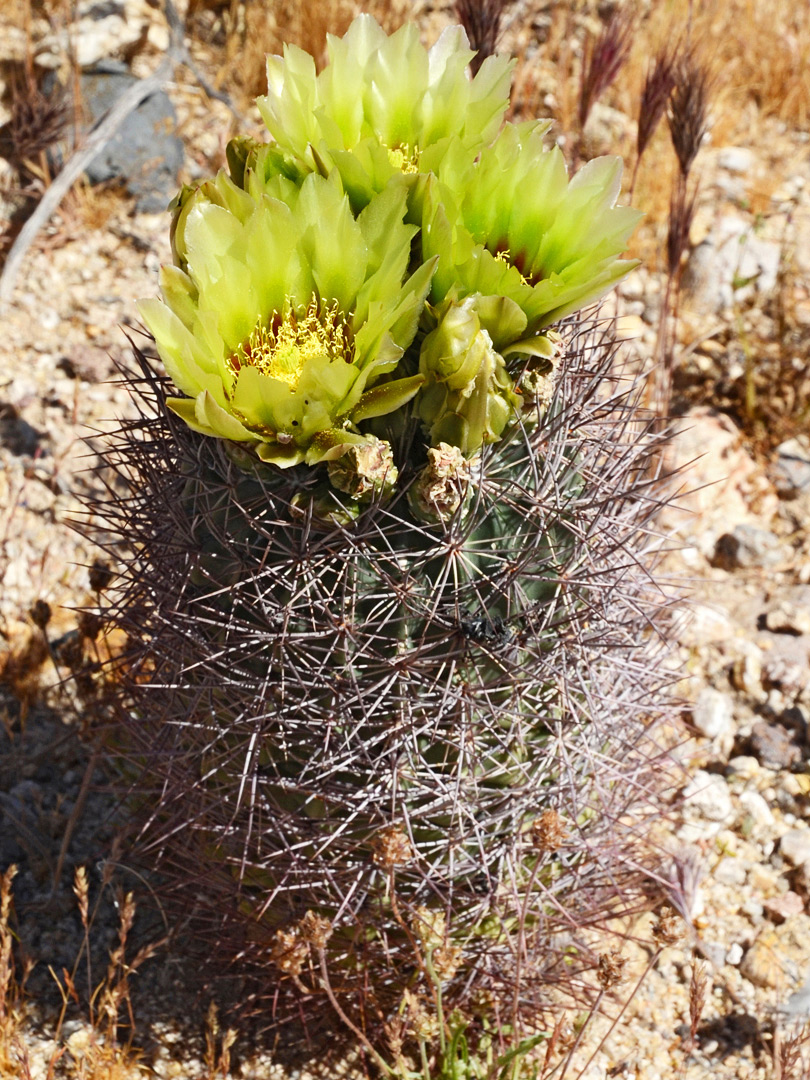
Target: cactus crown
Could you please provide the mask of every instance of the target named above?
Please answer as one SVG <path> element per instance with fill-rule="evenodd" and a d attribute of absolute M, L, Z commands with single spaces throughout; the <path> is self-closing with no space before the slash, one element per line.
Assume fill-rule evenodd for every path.
<path fill-rule="evenodd" d="M 196 431 L 245 444 L 256 456 L 283 468 L 337 461 L 353 450 L 342 471 L 330 470 L 326 477 L 345 476 L 363 443 L 388 442 L 415 416 L 421 424 L 425 449 L 455 446 L 468 460 L 524 417 L 527 396 L 519 380 L 555 351 L 546 326 L 598 296 L 635 264 L 618 258 L 638 215 L 616 206 L 621 166 L 617 158 L 592 162 L 569 183 L 561 153 L 541 145 L 547 122 L 505 123 L 510 63 L 490 57 L 473 79 L 467 73 L 471 54 L 462 28 L 450 29 L 427 51 L 410 24 L 388 37 L 369 15 L 360 15 L 341 39 L 329 38 L 329 62 L 319 75 L 310 56 L 293 47 L 268 60 L 269 93 L 257 103 L 274 141 L 271 145 L 237 137 L 228 147 L 229 170 L 195 188 L 185 188 L 172 205 L 175 265 L 162 273 L 163 302 L 143 301 L 140 309 L 181 396 L 169 404 Z M 346 479 L 335 488 L 347 495 Z"/>

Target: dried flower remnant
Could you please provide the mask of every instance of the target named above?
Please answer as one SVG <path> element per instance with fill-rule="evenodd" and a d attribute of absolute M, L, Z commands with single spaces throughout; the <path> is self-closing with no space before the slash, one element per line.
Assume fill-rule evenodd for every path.
<path fill-rule="evenodd" d="M 392 448 L 388 442 L 369 435 L 364 443 L 350 446 L 346 452 L 335 461 L 329 461 L 327 466 L 330 482 L 335 489 L 343 492 L 361 504 L 393 491 L 398 475 L 398 471 L 394 463 Z"/>
<path fill-rule="evenodd" d="M 533 848 L 542 853 L 552 853 L 558 851 L 564 844 L 567 838 L 567 834 L 557 809 L 550 808 L 543 811 L 532 823 L 530 831 L 531 840 Z"/>
<path fill-rule="evenodd" d="M 50 605 L 45 601 L 40 598 L 36 600 L 29 611 L 29 615 L 33 623 L 44 633 L 51 619 L 52 614 Z"/>
<path fill-rule="evenodd" d="M 400 826 L 388 826 L 377 833 L 374 840 L 372 857 L 375 864 L 386 870 L 391 870 L 400 865 L 407 865 L 413 857 L 413 851 L 411 843 L 405 831 Z"/>
<path fill-rule="evenodd" d="M 449 981 L 454 977 L 462 961 L 463 953 L 461 947 L 453 944 L 447 944 L 434 949 L 431 956 L 431 962 L 436 978 L 441 982 Z"/>
<path fill-rule="evenodd" d="M 429 1011 L 418 997 L 407 988 L 403 995 L 403 1003 L 407 1013 L 407 1018 L 410 1029 L 417 1040 L 421 1042 L 430 1042 L 435 1039 L 439 1031 L 439 1021 L 435 1014 Z"/>
<path fill-rule="evenodd" d="M 276 931 L 274 941 L 270 951 L 270 957 L 280 972 L 295 977 L 299 976 L 310 955 L 310 948 L 314 947 L 318 951 L 323 951 L 333 931 L 332 922 L 309 909 L 298 923 L 289 930 L 280 929 Z"/>
<path fill-rule="evenodd" d="M 324 948 L 333 931 L 332 923 L 327 919 L 308 909 L 296 928 L 296 932 L 300 935 L 302 940 L 310 944 L 319 950 Z"/>
<path fill-rule="evenodd" d="M 427 451 L 428 463 L 421 471 L 408 492 L 409 502 L 413 513 L 421 520 L 432 523 L 449 522 L 462 504 L 467 494 L 472 474 L 472 467 L 458 448 L 440 441 L 436 447 L 432 447 Z"/>
<path fill-rule="evenodd" d="M 109 585 L 113 577 L 113 572 L 108 564 L 100 560 L 96 560 L 90 568 L 89 575 L 89 583 L 92 590 L 97 593 L 103 592 Z"/>
<path fill-rule="evenodd" d="M 609 952 L 600 954 L 598 958 L 597 977 L 600 987 L 605 991 L 621 985 L 625 980 L 624 972 L 628 959 L 615 949 Z"/>
<path fill-rule="evenodd" d="M 683 937 L 683 927 L 680 915 L 668 904 L 664 904 L 660 910 L 652 928 L 652 938 L 660 948 L 670 947 L 681 941 Z"/>
<path fill-rule="evenodd" d="M 270 953 L 271 959 L 281 973 L 295 976 L 299 976 L 309 956 L 309 943 L 304 940 L 295 929 L 291 932 L 277 929 Z"/>

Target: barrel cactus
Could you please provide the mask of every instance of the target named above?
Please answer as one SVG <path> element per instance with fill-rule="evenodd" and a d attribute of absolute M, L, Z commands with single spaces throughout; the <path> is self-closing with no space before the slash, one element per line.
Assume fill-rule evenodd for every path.
<path fill-rule="evenodd" d="M 464 32 L 451 28 L 427 51 L 411 26 L 389 36 L 363 15 L 330 48 L 323 72 L 297 48 L 268 59 L 269 94 L 258 102 L 274 142 L 237 138 L 228 147 L 228 170 L 179 194 L 172 206 L 173 265 L 161 270 L 162 297 L 140 305 L 166 374 L 146 360 L 131 384 L 142 413 L 110 442 L 105 455 L 127 492 L 94 507 L 119 561 L 119 581 L 104 615 L 129 642 L 114 667 L 114 736 L 141 820 L 138 850 L 158 866 L 167 893 L 273 1004 L 274 1016 L 313 1014 L 327 990 L 357 1027 L 408 1041 L 408 1019 L 440 984 L 445 1000 L 476 1016 L 530 1017 L 583 994 L 597 954 L 587 932 L 642 902 L 632 809 L 649 796 L 650 722 L 660 708 L 661 672 L 654 655 L 655 602 L 644 557 L 654 445 L 628 394 L 611 381 L 615 349 L 600 323 L 571 314 L 601 295 L 633 265 L 619 258 L 637 215 L 616 205 L 621 167 L 613 158 L 594 161 L 569 181 L 559 151 L 542 147 L 545 123 L 504 124 L 510 64 L 489 58 L 472 79 Z"/>

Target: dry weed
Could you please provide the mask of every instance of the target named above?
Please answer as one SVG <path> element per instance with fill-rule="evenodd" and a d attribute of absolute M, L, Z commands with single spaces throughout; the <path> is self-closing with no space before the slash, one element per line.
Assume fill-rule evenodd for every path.
<path fill-rule="evenodd" d="M 390 0 L 369 0 L 365 4 L 354 0 L 322 0 L 303 4 L 295 0 L 230 0 L 192 0 L 188 20 L 189 30 L 209 48 L 218 71 L 216 81 L 217 87 L 226 87 L 248 107 L 257 96 L 266 92 L 266 54 L 281 53 L 284 43 L 295 45 L 312 54 L 319 65 L 325 60 L 326 34 L 343 35 L 354 17 L 362 10 L 374 15 L 386 29 L 392 29 L 402 21 Z"/>
<path fill-rule="evenodd" d="M 20 1076 L 24 1052 L 21 1036 L 21 991 L 15 979 L 12 932 L 9 923 L 11 903 L 11 886 L 18 869 L 12 864 L 0 878 L 0 1079 L 5 1080 Z"/>
<path fill-rule="evenodd" d="M 75 873 L 74 889 L 84 933 L 84 944 L 71 972 L 63 970 L 61 978 L 56 978 L 63 1000 L 63 1008 L 53 1036 L 57 1045 L 46 1064 L 46 1080 L 53 1080 L 56 1075 L 72 1080 L 137 1080 L 151 1074 L 133 1043 L 135 1032 L 128 980 L 165 942 L 161 941 L 142 947 L 131 961 L 126 959 L 125 951 L 135 912 L 132 895 L 121 896 L 119 902 L 120 919 L 118 941 L 111 951 L 106 975 L 91 992 L 86 1006 L 87 1022 L 67 1038 L 62 1033 L 63 1020 L 70 1006 L 81 1006 L 81 996 L 76 985 L 76 973 L 83 955 L 87 954 L 87 977 L 93 984 L 89 961 L 89 944 L 94 912 L 86 872 L 80 866 Z M 16 977 L 14 955 L 16 937 L 10 925 L 12 883 L 17 871 L 12 865 L 0 878 L 0 1080 L 30 1080 L 33 1054 L 24 1020 L 24 985 L 31 966 L 24 965 L 21 979 Z M 208 1080 L 229 1076 L 229 1052 L 236 1035 L 229 1030 L 222 1039 L 208 1074 Z"/>

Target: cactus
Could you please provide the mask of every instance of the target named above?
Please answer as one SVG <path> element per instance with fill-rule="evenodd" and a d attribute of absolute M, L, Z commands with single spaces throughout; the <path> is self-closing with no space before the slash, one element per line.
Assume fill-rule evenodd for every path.
<path fill-rule="evenodd" d="M 141 413 L 109 445 L 105 456 L 128 493 L 93 506 L 120 562 L 119 584 L 105 616 L 129 638 L 115 671 L 115 744 L 138 794 L 141 857 L 153 858 L 180 910 L 192 910 L 207 939 L 258 980 L 282 1017 L 286 990 L 303 1016 L 324 990 L 367 1030 L 391 1023 L 407 994 L 430 994 L 429 968 L 451 1005 L 516 1009 L 517 1022 L 587 990 L 583 974 L 597 963 L 585 931 L 642 904 L 639 845 L 629 815 L 650 789 L 651 719 L 661 707 L 662 675 L 651 634 L 657 603 L 645 561 L 646 525 L 656 507 L 651 478 L 655 439 L 637 417 L 630 390 L 609 390 L 616 349 L 602 324 L 569 315 L 632 266 L 617 259 L 635 216 L 613 206 L 618 190 L 616 162 L 595 163 L 568 185 L 556 151 L 541 151 L 537 125 L 498 128 L 505 105 L 503 61 L 485 63 L 472 83 L 463 72 L 470 55 L 457 28 L 426 54 L 411 28 L 389 38 L 365 16 L 331 50 L 333 66 L 375 85 L 351 115 L 332 67 L 319 76 L 296 49 L 269 61 L 270 95 L 261 105 L 276 144 L 233 141 L 227 173 L 177 197 L 173 223 L 174 266 L 162 271 L 163 301 L 145 301 L 141 309 L 170 380 L 145 359 L 130 379 Z M 479 186 L 512 169 L 523 184 L 533 174 L 547 197 L 532 221 L 530 199 L 513 214 L 496 190 L 485 209 Z M 409 73 L 410 124 L 397 126 L 406 98 L 374 83 L 400 50 Z M 441 96 L 468 109 L 468 123 L 455 139 L 442 125 Z M 420 151 L 403 169 L 405 144 Z"/>

